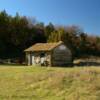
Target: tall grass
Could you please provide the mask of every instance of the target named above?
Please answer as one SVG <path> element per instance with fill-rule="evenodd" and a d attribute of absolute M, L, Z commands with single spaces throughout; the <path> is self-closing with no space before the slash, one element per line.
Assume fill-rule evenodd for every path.
<path fill-rule="evenodd" d="M 100 68 L 98 67 L 86 67 L 62 68 L 53 68 L 47 67 L 49 68 L 43 67 L 30 67 L 26 66 L 14 67 L 5 67 L 0 66 L 0 100 L 100 100 Z"/>

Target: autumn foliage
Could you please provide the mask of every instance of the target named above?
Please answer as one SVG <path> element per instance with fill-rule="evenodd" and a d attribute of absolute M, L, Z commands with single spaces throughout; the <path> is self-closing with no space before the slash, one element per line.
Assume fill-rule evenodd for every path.
<path fill-rule="evenodd" d="M 71 49 L 73 56 L 73 58 L 78 57 L 94 55 L 95 56 L 100 56 L 100 37 L 98 36 L 93 36 L 87 34 L 89 33 L 85 33 L 79 26 L 71 25 L 73 26 L 57 26 L 50 23 L 47 25 L 43 25 L 45 24 L 37 21 L 33 18 L 29 18 L 25 16 L 20 16 L 17 12 L 16 16 L 13 17 L 7 14 L 6 11 L 2 11 L 1 13 L 0 11 L 0 58 L 10 58 L 23 57 L 24 53 L 23 54 L 23 50 L 32 45 L 39 42 L 55 42 L 62 41 Z"/>

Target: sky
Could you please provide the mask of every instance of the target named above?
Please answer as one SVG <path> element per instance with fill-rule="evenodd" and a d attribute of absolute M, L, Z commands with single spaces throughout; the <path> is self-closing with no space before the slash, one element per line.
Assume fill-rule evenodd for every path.
<path fill-rule="evenodd" d="M 5 10 L 6 10 L 7 13 L 13 16 L 15 16 L 16 12 L 23 16 L 33 17 L 37 19 L 38 21 L 43 22 L 46 24 L 49 24 L 47 23 L 51 22 L 55 25 L 63 25 L 67 26 L 72 25 L 80 26 L 83 30 L 89 34 L 95 35 L 99 35 L 100 37 L 100 0 L 0 0 L 0 11 Z"/>

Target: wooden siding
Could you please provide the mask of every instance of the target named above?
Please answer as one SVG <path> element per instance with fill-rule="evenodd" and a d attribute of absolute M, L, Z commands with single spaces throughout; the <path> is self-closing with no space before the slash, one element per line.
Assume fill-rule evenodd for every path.
<path fill-rule="evenodd" d="M 72 56 L 71 52 L 65 45 L 61 44 L 61 45 L 57 47 L 53 50 L 52 57 L 52 66 L 64 66 L 70 63 L 71 63 L 72 60 Z"/>

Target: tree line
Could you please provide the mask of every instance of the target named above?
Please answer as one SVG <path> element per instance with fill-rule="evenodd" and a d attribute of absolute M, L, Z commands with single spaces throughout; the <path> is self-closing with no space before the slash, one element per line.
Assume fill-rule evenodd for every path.
<path fill-rule="evenodd" d="M 92 36 L 87 34 L 89 33 L 85 33 L 79 26 L 56 26 L 51 23 L 47 24 L 49 25 L 43 25 L 45 24 L 37 21 L 33 18 L 29 18 L 25 16 L 20 16 L 17 12 L 15 16 L 11 16 L 6 13 L 6 11 L 2 11 L 1 13 L 0 11 L 0 58 L 23 58 L 24 56 L 24 49 L 25 49 L 30 46 L 36 43 L 43 42 L 41 43 L 50 42 L 55 42 L 62 41 L 71 49 L 73 56 L 73 58 L 77 57 L 88 56 L 92 55 L 95 56 L 100 56 L 100 37 L 98 36 Z"/>

